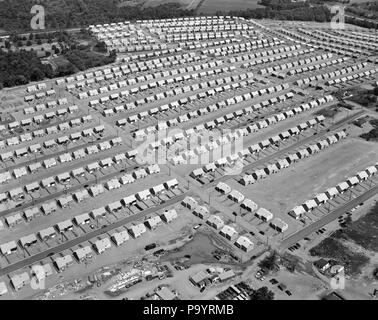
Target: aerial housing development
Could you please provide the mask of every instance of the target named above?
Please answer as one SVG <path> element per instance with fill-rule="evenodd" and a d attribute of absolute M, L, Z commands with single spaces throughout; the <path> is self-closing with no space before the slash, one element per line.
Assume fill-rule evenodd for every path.
<path fill-rule="evenodd" d="M 0 299 L 45 299 L 254 300 L 263 295 L 267 299 L 375 299 L 378 287 L 373 277 L 378 277 L 376 229 L 377 220 L 372 218 L 378 191 L 377 97 L 378 93 L 378 33 L 348 24 L 344 29 L 333 29 L 329 23 L 259 20 L 224 15 L 129 21 L 92 25 L 86 28 L 90 37 L 105 44 L 107 52 L 116 52 L 117 58 L 113 63 L 68 75 L 1 90 L 0 157 Z M 375 97 L 374 103 L 364 103 L 364 94 Z"/>

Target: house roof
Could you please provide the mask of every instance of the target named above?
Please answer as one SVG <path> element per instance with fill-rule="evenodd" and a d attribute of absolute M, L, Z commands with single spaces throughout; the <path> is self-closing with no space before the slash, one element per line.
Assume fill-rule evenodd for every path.
<path fill-rule="evenodd" d="M 256 215 L 257 215 L 261 217 L 263 217 L 267 220 L 269 220 L 273 218 L 273 214 L 269 211 L 266 209 L 262 207 L 261 207 L 257 210 Z"/>

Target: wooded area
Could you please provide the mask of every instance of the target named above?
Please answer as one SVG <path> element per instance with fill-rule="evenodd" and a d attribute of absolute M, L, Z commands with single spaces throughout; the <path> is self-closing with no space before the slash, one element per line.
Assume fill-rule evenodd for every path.
<path fill-rule="evenodd" d="M 179 4 L 175 3 L 170 3 L 152 7 L 144 8 L 141 6 L 120 6 L 120 1 L 114 0 L 50 0 L 42 2 L 46 13 L 46 28 L 50 29 L 73 28 L 82 27 L 94 24 L 101 24 L 120 21 L 143 19 L 157 19 L 195 15 L 195 11 L 182 10 Z M 4 0 L 0 2 L 0 28 L 9 31 L 25 31 L 30 30 L 30 22 L 32 15 L 29 11 L 34 4 L 31 0 Z"/>

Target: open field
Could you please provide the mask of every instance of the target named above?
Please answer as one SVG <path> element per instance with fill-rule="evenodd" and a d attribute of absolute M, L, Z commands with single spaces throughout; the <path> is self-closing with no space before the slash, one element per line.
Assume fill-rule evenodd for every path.
<path fill-rule="evenodd" d="M 352 241 L 358 245 L 362 246 L 364 249 L 377 252 L 378 250 L 378 241 L 376 236 L 377 232 L 378 225 L 377 216 L 377 210 L 378 206 L 376 203 L 365 216 L 353 222 L 345 228 L 341 229 L 336 232 L 334 236 L 339 239 L 345 240 Z"/>
<path fill-rule="evenodd" d="M 225 12 L 229 11 L 233 11 L 249 9 L 261 8 L 264 6 L 259 5 L 257 0 L 204 0 L 199 8 L 199 13 L 210 14 L 214 14 L 219 11 Z"/>
<path fill-rule="evenodd" d="M 142 0 L 138 2 L 143 2 L 143 6 L 146 7 L 152 7 L 168 3 L 177 3 L 181 5 L 182 7 L 186 9 L 189 6 L 191 6 L 191 3 L 195 2 L 199 2 L 196 0 Z M 194 7 L 193 9 L 195 9 Z"/>

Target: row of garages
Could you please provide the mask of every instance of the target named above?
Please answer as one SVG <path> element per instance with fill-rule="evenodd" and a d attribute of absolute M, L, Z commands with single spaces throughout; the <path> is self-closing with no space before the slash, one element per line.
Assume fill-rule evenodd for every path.
<path fill-rule="evenodd" d="M 5 144 L 9 146 L 14 146 L 24 142 L 33 140 L 33 139 L 41 137 L 45 135 L 55 134 L 60 132 L 65 131 L 70 129 L 92 121 L 92 115 L 88 115 L 80 118 L 73 119 L 68 122 L 63 122 L 56 126 L 51 126 L 44 129 L 39 129 L 16 136 L 0 141 L 0 149 L 5 148 Z M 21 125 L 25 127 L 26 123 L 24 120 L 21 120 Z M 26 124 L 30 125 L 32 120 L 28 119 L 24 119 L 30 121 Z"/>
<path fill-rule="evenodd" d="M 69 135 L 65 135 L 54 139 L 47 140 L 43 142 L 43 148 L 48 149 L 54 148 L 58 145 L 67 145 L 68 143 L 75 142 L 90 136 L 94 134 L 101 134 L 105 131 L 105 127 L 102 125 L 91 128 L 85 129 L 81 131 L 75 132 Z M 13 159 L 13 157 L 20 158 L 28 155 L 29 154 L 33 154 L 41 151 L 42 149 L 41 144 L 35 144 L 28 147 L 24 147 L 16 150 L 0 154 L 0 160 L 4 162 L 8 160 Z M 45 134 L 42 129 L 43 135 Z"/>
<path fill-rule="evenodd" d="M 46 159 L 41 162 L 34 162 L 26 166 L 17 167 L 13 171 L 13 175 L 16 180 L 24 176 L 29 174 L 33 174 L 43 168 L 48 169 L 56 166 L 60 163 L 61 164 L 67 163 L 72 161 L 84 158 L 102 151 L 108 150 L 114 147 L 119 145 L 122 141 L 120 137 L 118 137 L 110 140 L 104 141 L 96 145 L 92 145 L 85 148 L 76 150 L 71 153 L 64 153 L 56 157 Z M 12 176 L 8 170 L 4 172 L 0 173 L 0 184 L 5 183 L 11 180 Z M 113 160 L 119 162 L 126 157 L 123 153 L 113 157 Z M 32 150 L 41 150 L 41 148 L 36 148 Z"/>
<path fill-rule="evenodd" d="M 292 210 L 287 213 L 295 219 L 301 219 L 305 214 L 322 205 L 339 195 L 344 193 L 356 186 L 360 183 L 370 178 L 377 173 L 378 169 L 378 162 L 377 164 L 370 166 L 364 170 L 359 172 L 355 175 L 349 178 L 335 186 L 328 189 L 325 192 L 317 194 L 314 198 L 308 200 L 302 204 L 293 208 Z"/>
<path fill-rule="evenodd" d="M 126 96 L 140 92 L 168 85 L 173 85 L 185 81 L 218 74 L 218 73 L 227 72 L 234 69 L 228 67 L 216 70 L 210 68 L 215 68 L 223 64 L 221 60 L 217 60 L 206 63 L 181 68 L 140 76 L 136 78 L 132 78 L 114 83 L 108 86 L 97 89 L 93 89 L 87 92 L 80 93 L 78 98 L 84 99 L 108 92 L 124 88 L 124 87 L 134 85 L 139 83 L 156 79 L 163 77 L 168 77 L 168 78 L 150 82 L 146 84 L 135 87 L 127 91 L 122 93 L 122 96 Z M 186 73 L 197 71 L 204 70 L 207 69 L 212 69 L 211 70 L 189 74 Z M 116 97 L 110 96 L 110 99 L 114 100 L 119 98 L 119 96 Z M 169 78 L 169 76 L 179 75 L 180 76 Z M 79 82 L 75 85 L 78 86 Z"/>
<path fill-rule="evenodd" d="M 215 172 L 218 168 L 222 168 L 228 165 L 234 165 L 234 164 L 250 155 L 258 154 L 259 152 L 290 138 L 299 134 L 304 131 L 317 125 L 325 120 L 325 116 L 318 116 L 310 120 L 270 138 L 253 145 L 236 153 L 220 158 L 213 162 L 206 165 L 202 168 L 194 169 L 190 174 L 191 178 L 198 179 L 210 172 Z"/>
<path fill-rule="evenodd" d="M 241 178 L 240 183 L 245 186 L 252 184 L 261 179 L 263 179 L 272 174 L 276 173 L 298 161 L 306 158 L 321 151 L 338 142 L 342 139 L 346 138 L 346 134 L 345 131 L 340 131 L 317 142 L 297 151 L 298 152 L 288 154 L 285 158 L 277 160 L 277 162 L 273 164 L 270 164 L 263 168 L 255 170 L 254 172 L 246 174 Z"/>

